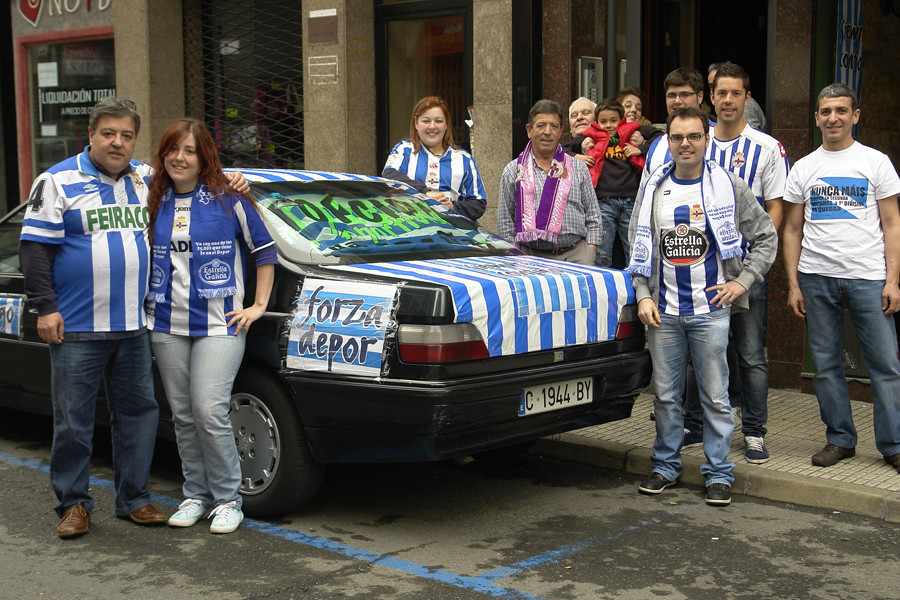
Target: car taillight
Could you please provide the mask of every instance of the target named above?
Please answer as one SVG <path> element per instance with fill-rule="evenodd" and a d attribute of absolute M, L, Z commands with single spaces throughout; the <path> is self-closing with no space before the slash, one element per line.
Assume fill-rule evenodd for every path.
<path fill-rule="evenodd" d="M 488 358 L 489 354 L 481 335 L 471 322 L 445 325 L 421 325 L 401 324 L 398 329 L 398 343 L 401 361 L 408 363 L 446 363 Z"/>
<path fill-rule="evenodd" d="M 635 305 L 627 305 L 622 308 L 619 318 L 615 336 L 616 340 L 626 339 L 640 335 L 643 331 L 644 326 L 639 320 L 637 316 L 637 309 Z"/>

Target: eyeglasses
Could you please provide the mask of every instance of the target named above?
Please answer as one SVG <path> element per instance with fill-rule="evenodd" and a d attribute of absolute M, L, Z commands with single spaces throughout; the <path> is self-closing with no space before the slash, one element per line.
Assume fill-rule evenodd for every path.
<path fill-rule="evenodd" d="M 686 137 L 690 142 L 698 142 L 704 138 L 706 134 L 698 133 L 692 133 L 687 135 L 676 134 L 672 134 L 668 136 L 669 142 L 677 145 L 682 143 Z"/>
<path fill-rule="evenodd" d="M 135 103 L 130 100 L 117 98 L 118 97 L 109 97 L 102 99 L 95 104 L 95 108 L 101 106 L 122 106 L 136 112 L 137 111 Z"/>
<path fill-rule="evenodd" d="M 693 95 L 700 93 L 697 91 L 688 92 L 686 91 L 676 93 L 674 92 L 669 92 L 664 96 L 669 100 L 674 100 L 679 97 L 681 100 L 685 100 L 689 98 Z"/>

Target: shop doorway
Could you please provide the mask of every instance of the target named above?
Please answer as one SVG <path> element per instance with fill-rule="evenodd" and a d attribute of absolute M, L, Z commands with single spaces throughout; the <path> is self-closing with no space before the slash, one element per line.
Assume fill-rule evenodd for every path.
<path fill-rule="evenodd" d="M 451 110 L 454 141 L 469 150 L 469 132 L 464 120 L 469 119 L 468 108 L 472 102 L 472 76 L 471 1 L 455 1 L 433 0 L 397 3 L 385 0 L 376 8 L 376 69 L 377 117 L 376 128 L 379 171 L 394 144 L 409 137 L 411 111 L 419 99 L 426 96 L 440 96 Z"/>

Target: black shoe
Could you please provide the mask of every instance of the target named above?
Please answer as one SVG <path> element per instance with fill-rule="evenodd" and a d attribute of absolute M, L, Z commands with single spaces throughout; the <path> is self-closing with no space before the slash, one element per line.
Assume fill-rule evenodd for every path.
<path fill-rule="evenodd" d="M 900 472 L 900 453 L 890 455 L 884 455 L 884 461 L 888 464 L 892 466 L 896 469 L 899 474 Z"/>
<path fill-rule="evenodd" d="M 706 503 L 712 506 L 725 506 L 731 504 L 731 488 L 729 485 L 722 483 L 713 483 L 707 488 Z"/>
<path fill-rule="evenodd" d="M 841 460 L 855 456 L 855 448 L 846 448 L 827 443 L 824 448 L 812 456 L 812 464 L 817 466 L 828 467 L 835 465 Z"/>
<path fill-rule="evenodd" d="M 700 443 L 702 443 L 703 439 L 703 434 L 702 430 L 693 430 L 688 428 L 684 428 L 683 447 Z"/>
<path fill-rule="evenodd" d="M 654 471 L 644 481 L 639 487 L 639 492 L 646 494 L 659 494 L 667 487 L 675 485 L 676 481 L 667 479 L 659 473 Z"/>

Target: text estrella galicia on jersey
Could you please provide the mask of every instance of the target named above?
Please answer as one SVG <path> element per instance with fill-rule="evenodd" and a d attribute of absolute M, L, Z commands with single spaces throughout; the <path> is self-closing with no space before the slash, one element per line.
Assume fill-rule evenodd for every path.
<path fill-rule="evenodd" d="M 660 237 L 660 256 L 666 263 L 676 267 L 693 265 L 703 261 L 709 250 L 709 241 L 704 232 L 697 228 L 688 226 L 682 223 L 664 231 Z"/>

